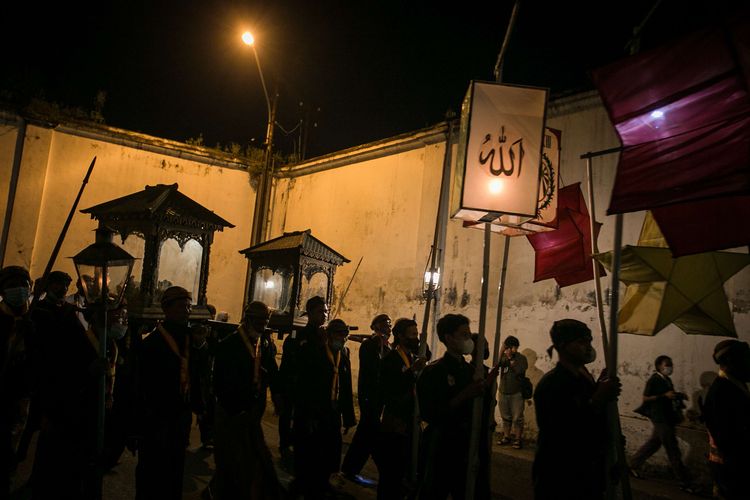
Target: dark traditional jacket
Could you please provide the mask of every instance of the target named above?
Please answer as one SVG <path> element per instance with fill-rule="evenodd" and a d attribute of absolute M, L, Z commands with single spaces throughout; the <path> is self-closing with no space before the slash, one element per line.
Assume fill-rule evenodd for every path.
<path fill-rule="evenodd" d="M 184 412 L 190 410 L 189 395 L 184 393 L 181 387 L 181 362 L 177 355 L 171 350 L 164 336 L 158 329 L 154 329 L 143 338 L 139 346 L 138 355 L 138 388 L 141 401 L 141 415 L 147 425 L 149 419 L 169 420 L 177 418 Z M 162 326 L 171 334 L 182 356 L 189 350 L 190 328 L 186 325 L 165 321 Z"/>
<path fill-rule="evenodd" d="M 382 409 L 383 399 L 381 383 L 382 362 L 391 350 L 386 340 L 381 335 L 373 335 L 363 341 L 360 347 L 359 352 L 358 399 L 359 404 L 362 411 L 366 411 L 370 410 L 377 413 Z"/>
<path fill-rule="evenodd" d="M 82 426 L 86 425 L 84 418 L 93 419 L 96 402 L 97 376 L 92 367 L 98 357 L 97 348 L 91 343 L 83 326 L 78 319 L 76 308 L 68 303 L 58 305 L 46 300 L 40 300 L 32 314 L 36 338 L 34 400 L 40 414 L 58 424 Z"/>
<path fill-rule="evenodd" d="M 734 382 L 721 376 L 716 378 L 710 387 L 703 406 L 703 415 L 707 426 L 724 462 L 728 467 L 746 475 L 750 470 L 750 393 L 739 386 L 742 382 Z"/>
<path fill-rule="evenodd" d="M 415 373 L 410 367 L 414 360 L 414 356 L 410 353 L 403 353 L 409 363 L 408 367 L 397 348 L 390 351 L 383 360 L 381 374 L 381 387 L 384 406 L 382 418 L 382 431 L 408 435 L 412 433 L 413 427 L 414 410 L 416 391 L 416 380 Z"/>
<path fill-rule="evenodd" d="M 290 335 L 284 341 L 282 347 L 282 357 L 279 369 L 279 389 L 288 397 L 293 399 L 296 393 L 296 384 L 299 372 L 299 352 L 302 347 L 311 341 L 316 342 L 322 342 L 321 338 L 319 328 L 308 325 L 295 332 L 294 336 Z"/>
<path fill-rule="evenodd" d="M 575 373 L 559 364 L 540 379 L 534 394 L 534 400 L 539 431 L 537 450 L 533 467 L 533 474 L 537 498 L 581 499 L 600 498 L 604 484 L 604 466 L 606 445 L 606 412 L 592 405 L 591 399 L 596 389 L 595 381 L 584 373 Z"/>
<path fill-rule="evenodd" d="M 310 341 L 299 347 L 298 370 L 299 375 L 295 393 L 295 426 L 302 421 L 313 424 L 317 421 L 333 419 L 342 419 L 344 427 L 352 427 L 357 424 L 354 412 L 349 352 L 348 348 L 342 348 L 338 370 L 338 387 L 332 399 L 332 389 L 334 385 L 334 367 L 328 357 L 325 345 L 322 341 Z"/>
<path fill-rule="evenodd" d="M 235 332 L 220 342 L 216 348 L 214 366 L 214 393 L 218 402 L 228 414 L 235 414 L 258 407 L 260 414 L 265 406 L 268 388 L 275 395 L 278 391 L 278 370 L 273 343 L 268 337 L 261 337 L 256 341 L 261 343 L 259 351 L 260 359 L 259 380 L 257 384 L 253 381 L 256 360 L 252 357 L 239 332 Z"/>

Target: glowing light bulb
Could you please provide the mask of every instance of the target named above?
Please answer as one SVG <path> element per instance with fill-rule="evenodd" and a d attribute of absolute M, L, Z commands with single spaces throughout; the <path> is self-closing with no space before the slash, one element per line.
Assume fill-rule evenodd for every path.
<path fill-rule="evenodd" d="M 502 191 L 503 187 L 503 182 L 499 179 L 494 179 L 489 182 L 488 187 L 489 191 L 493 194 L 498 194 Z"/>
<path fill-rule="evenodd" d="M 660 110 L 654 110 L 650 115 L 651 117 L 655 119 L 659 119 L 664 117 L 664 112 Z"/>
<path fill-rule="evenodd" d="M 242 34 L 242 39 L 245 44 L 251 46 L 254 44 L 254 39 L 253 35 L 249 32 L 246 32 Z"/>

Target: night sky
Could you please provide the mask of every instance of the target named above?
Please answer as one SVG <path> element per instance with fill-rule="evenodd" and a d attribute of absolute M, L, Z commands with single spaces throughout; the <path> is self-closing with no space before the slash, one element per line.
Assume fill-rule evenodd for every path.
<path fill-rule="evenodd" d="M 107 92 L 102 114 L 109 125 L 181 141 L 202 135 L 206 145 L 252 142 L 260 146 L 265 135 L 266 105 L 251 48 L 241 44 L 240 35 L 246 29 L 253 31 L 269 92 L 279 87 L 279 124 L 292 131 L 304 116 L 308 129 L 307 158 L 425 127 L 441 121 L 449 109 L 456 111 L 471 79 L 490 80 L 514 1 L 508 0 L 491 2 L 341 1 L 166 1 L 116 0 L 94 4 L 61 2 L 50 7 L 34 2 L 18 2 L 4 8 L 3 45 L 6 49 L 0 71 L 1 100 L 21 105 L 36 97 L 73 107 L 93 108 L 99 91 Z M 549 87 L 553 95 L 592 88 L 588 74 L 590 70 L 623 57 L 632 29 L 644 19 L 656 0 L 628 0 L 563 2 L 524 0 L 507 55 L 503 79 L 508 83 Z M 709 22 L 716 12 L 741 2 L 663 0 L 642 35 L 643 51 Z M 277 128 L 277 146 L 289 154 L 300 140 L 301 126 L 288 135 Z"/>

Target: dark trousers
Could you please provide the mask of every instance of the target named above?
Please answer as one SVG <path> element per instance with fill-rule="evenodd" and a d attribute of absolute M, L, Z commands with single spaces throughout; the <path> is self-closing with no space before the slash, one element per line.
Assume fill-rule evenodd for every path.
<path fill-rule="evenodd" d="M 60 425 L 50 424 L 39 432 L 32 472 L 32 500 L 76 500 L 96 498 L 96 472 L 94 460 L 94 450 L 86 444 L 92 442 L 93 435 L 88 435 L 85 429 L 79 429 L 72 425 Z"/>
<path fill-rule="evenodd" d="M 291 399 L 285 399 L 283 409 L 279 416 L 278 424 L 279 430 L 279 448 L 283 450 L 291 447 L 294 443 L 293 434 L 292 430 L 294 409 Z"/>
<path fill-rule="evenodd" d="M 184 469 L 186 442 L 189 435 L 192 417 L 191 411 L 187 409 L 172 417 L 154 419 L 139 445 L 138 454 L 138 464 L 136 470 L 136 500 L 181 500 Z"/>
<path fill-rule="evenodd" d="M 329 479 L 331 474 L 338 471 L 340 466 L 342 446 L 341 427 L 341 415 L 330 415 L 323 418 L 309 419 L 296 415 L 294 423 L 294 450 L 295 476 L 297 487 L 306 500 L 311 499 L 323 498 L 330 487 Z"/>
<path fill-rule="evenodd" d="M 406 498 L 408 494 L 406 482 L 411 469 L 411 449 L 412 439 L 410 435 L 399 434 L 394 432 L 383 432 L 378 437 L 378 444 L 375 456 L 379 474 L 377 496 L 378 500 L 394 500 Z"/>
<path fill-rule="evenodd" d="M 637 469 L 643 465 L 648 458 L 658 451 L 661 446 L 664 446 L 666 452 L 671 466 L 675 474 L 681 483 L 686 483 L 690 481 L 690 476 L 682 461 L 681 454 L 675 432 L 675 426 L 670 424 L 658 422 L 653 422 L 653 431 L 651 436 L 640 448 L 633 457 L 630 464 L 632 468 Z"/>
<path fill-rule="evenodd" d="M 344 458 L 341 469 L 343 473 L 353 475 L 359 474 L 372 453 L 378 440 L 380 408 L 373 409 L 361 407 L 360 419 L 350 445 Z"/>
<path fill-rule="evenodd" d="M 747 462 L 743 464 L 711 464 L 716 466 L 712 471 L 722 497 L 728 500 L 747 500 L 750 496 L 750 483 L 747 478 L 750 467 Z"/>

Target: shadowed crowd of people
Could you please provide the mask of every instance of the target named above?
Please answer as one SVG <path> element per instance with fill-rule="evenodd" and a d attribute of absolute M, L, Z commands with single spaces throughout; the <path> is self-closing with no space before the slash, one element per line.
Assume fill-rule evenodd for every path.
<path fill-rule="evenodd" d="M 0 422 L 5 441 L 0 499 L 9 497 L 14 470 L 28 455 L 34 435 L 38 433 L 29 488 L 33 499 L 101 499 L 101 474 L 115 466 L 126 449 L 137 455 L 136 496 L 138 500 L 181 499 L 186 453 L 194 414 L 204 448 L 213 450 L 216 469 L 203 497 L 221 499 L 340 498 L 346 496 L 336 485 L 338 478 L 377 488 L 378 499 L 490 499 L 490 460 L 495 432 L 494 406 L 499 405 L 502 425 L 498 444 L 523 448 L 524 404 L 533 396 L 518 338 L 506 337 L 497 366 L 487 366 L 488 349 L 471 330 L 468 317 L 448 313 L 435 326 L 446 353 L 434 361 L 413 319 L 377 315 L 359 349 L 359 374 L 354 397 L 348 323 L 339 318 L 328 320 L 328 305 L 323 297 L 313 297 L 304 305 L 307 324 L 286 336 L 279 354 L 268 325 L 273 311 L 261 301 L 248 304 L 238 325 L 222 333 L 206 323 L 190 323 L 193 296 L 180 286 L 167 287 L 160 299 L 164 319 L 137 333 L 129 330 L 127 306 L 113 298 L 105 316 L 87 304 L 79 282 L 76 293 L 67 294 L 73 280 L 66 273 L 55 271 L 34 286 L 27 270 L 16 265 L 0 269 Z M 624 470 L 607 470 L 608 454 L 621 436 L 613 436 L 608 415 L 622 388 L 616 376 L 605 371 L 595 379 L 586 367 L 596 359 L 590 328 L 578 320 L 555 320 L 549 334 L 558 361 L 533 390 L 539 433 L 532 474 L 535 499 L 599 499 L 628 471 L 638 478 L 642 464 L 663 445 L 682 488 L 692 492 L 692 479 L 682 460 L 675 435 L 685 395 L 675 390 L 670 377 L 674 365 L 668 355 L 656 358 L 654 375 L 648 380 L 639 412 L 652 420 L 653 432 Z M 721 370 L 701 405 L 711 444 L 710 460 L 717 492 L 725 499 L 750 498 L 748 483 L 750 436 L 750 349 L 745 341 L 725 340 L 716 345 L 713 358 Z M 294 478 L 291 484 L 282 486 L 260 422 L 270 410 L 277 416 L 281 464 Z M 370 457 L 378 468 L 378 480 L 361 475 Z M 104 404 L 104 436 L 97 432 L 98 404 Z M 354 430 L 352 440 L 342 461 L 342 436 Z M 106 320 L 107 342 L 104 348 L 98 343 Z"/>

